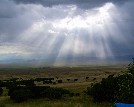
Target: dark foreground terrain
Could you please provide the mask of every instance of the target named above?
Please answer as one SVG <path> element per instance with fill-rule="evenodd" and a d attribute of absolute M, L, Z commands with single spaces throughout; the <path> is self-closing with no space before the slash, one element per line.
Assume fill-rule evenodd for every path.
<path fill-rule="evenodd" d="M 109 107 L 113 104 L 105 102 L 106 103 L 97 103 L 93 102 L 91 97 L 85 94 L 84 92 L 92 83 L 96 83 L 102 80 L 102 78 L 106 78 L 110 75 L 112 74 L 117 75 L 119 74 L 126 69 L 126 66 L 94 66 L 90 67 L 52 67 L 32 68 L 1 68 L 0 71 L 0 78 L 2 81 L 5 80 L 10 80 L 16 78 L 19 80 L 17 81 L 33 79 L 34 80 L 41 78 L 54 78 L 50 81 L 52 82 L 36 81 L 33 82 L 37 85 L 35 86 L 45 86 L 56 87 L 66 89 L 74 93 L 79 93 L 79 95 L 71 97 L 69 96 L 64 97 L 61 99 L 51 99 L 45 98 L 35 99 L 31 99 L 27 101 L 20 103 L 14 103 L 10 98 L 8 95 L 8 89 L 4 88 L 3 87 L 4 92 L 3 93 L 0 97 L 0 107 Z"/>

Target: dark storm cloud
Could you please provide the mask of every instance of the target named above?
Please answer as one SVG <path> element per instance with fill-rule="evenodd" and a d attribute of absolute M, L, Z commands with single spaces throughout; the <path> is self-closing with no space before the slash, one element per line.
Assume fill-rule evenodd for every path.
<path fill-rule="evenodd" d="M 15 6 L 14 3 L 7 0 L 1 0 L 0 3 L 0 20 L 7 18 L 11 18 L 15 16 L 16 15 L 16 11 L 17 11 L 15 7 L 13 6 Z"/>
<path fill-rule="evenodd" d="M 105 3 L 107 2 L 111 2 L 119 4 L 121 4 L 127 1 L 127 0 L 13 0 L 17 3 L 32 4 L 40 4 L 44 6 L 48 6 L 61 5 L 66 5 L 73 4 L 79 6 L 81 8 L 93 8 L 101 6 Z M 128 0 L 130 1 L 131 1 L 133 0 Z"/>
<path fill-rule="evenodd" d="M 114 2 L 119 4 L 123 2 L 124 3 L 130 2 L 133 0 L 126 1 L 128 0 L 1 0 L 0 3 L 0 33 L 3 34 L 1 35 L 6 34 L 8 38 L 9 36 L 9 40 L 15 39 L 14 38 L 14 37 L 27 28 L 33 23 L 33 20 L 35 20 L 40 17 L 43 17 L 43 16 L 33 16 L 33 18 L 31 13 L 31 16 L 29 15 L 30 13 L 22 7 L 23 8 L 19 8 L 13 1 L 15 1 L 17 3 L 36 4 L 40 4 L 46 6 L 51 6 L 60 5 L 75 4 L 76 6 L 85 7 L 86 4 L 88 8 L 93 8 L 98 7 L 103 5 L 107 2 Z M 57 12 L 55 15 L 55 12 L 47 10 L 49 12 L 46 12 L 46 10 L 44 15 L 47 18 L 56 18 L 65 17 L 66 15 L 67 14 L 61 11 L 63 10 L 59 11 L 62 13 Z M 133 19 L 132 15 L 134 14 L 133 9 L 134 11 L 133 6 L 129 6 L 130 4 L 129 5 L 124 8 L 124 7 L 119 10 L 125 13 L 131 15 L 127 17 L 129 18 L 129 19 L 125 19 L 129 21 L 130 21 L 130 19 L 130 17 L 132 21 Z M 75 14 L 80 14 L 83 12 L 77 11 L 79 12 Z M 4 36 L 3 39 L 7 37 L 5 36 Z M 25 16 L 23 15 L 24 13 L 25 15 Z M 10 36 L 7 35 L 11 34 L 10 35 Z M 131 5 L 133 5 L 132 3 Z M 23 22 L 25 23 L 22 23 Z M 132 26 L 133 28 L 133 25 Z"/>
<path fill-rule="evenodd" d="M 37 17 L 31 16 L 29 16 L 29 12 L 25 12 L 25 8 L 24 10 L 22 6 L 22 8 L 15 4 L 16 3 L 12 0 L 0 0 L 0 42 L 12 42 L 10 41 L 16 42 L 16 41 L 17 36 L 19 36 L 19 34 L 29 27 L 33 22 L 33 20 Z"/>
<path fill-rule="evenodd" d="M 44 4 L 48 5 L 52 5 L 65 4 L 79 4 L 88 3 L 92 3 L 93 5 L 94 2 L 98 3 L 96 2 L 100 3 L 103 2 L 101 3 L 110 2 L 116 2 L 114 3 L 119 2 L 124 2 L 128 0 L 13 0 L 16 1 L 18 3 L 38 3 L 42 4 L 46 5 Z"/>

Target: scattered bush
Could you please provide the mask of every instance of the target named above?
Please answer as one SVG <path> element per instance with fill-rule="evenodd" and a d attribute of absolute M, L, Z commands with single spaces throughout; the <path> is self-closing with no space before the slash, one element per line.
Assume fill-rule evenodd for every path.
<path fill-rule="evenodd" d="M 19 90 L 15 90 L 11 93 L 10 98 L 12 100 L 15 102 L 19 102 L 17 103 L 21 102 L 26 101 L 30 98 L 31 94 L 30 90 L 26 89 L 17 89 Z"/>
<path fill-rule="evenodd" d="M 67 81 L 70 81 L 70 79 L 67 79 Z"/>
<path fill-rule="evenodd" d="M 10 95 L 16 90 L 24 89 L 24 87 L 17 86 L 13 86 L 9 88 L 8 92 L 8 96 L 12 96 Z"/>
<path fill-rule="evenodd" d="M 42 93 L 43 92 L 47 89 L 51 87 L 49 86 L 32 86 L 34 87 L 29 87 L 27 88 L 31 91 L 32 95 L 31 97 L 37 99 L 42 97 L 43 96 Z"/>
<path fill-rule="evenodd" d="M 2 87 L 1 89 L 0 87 L 0 95 L 2 95 L 3 91 Z"/>
<path fill-rule="evenodd" d="M 5 86 L 7 89 L 11 89 L 12 88 L 17 87 L 17 83 L 16 82 L 8 81 L 6 83 L 5 81 Z"/>
<path fill-rule="evenodd" d="M 44 90 L 42 94 L 45 98 L 56 99 L 61 99 L 64 95 L 69 94 L 71 93 L 68 91 L 68 90 L 60 88 L 49 88 L 45 90 Z"/>
<path fill-rule="evenodd" d="M 60 88 L 51 88 L 48 86 L 42 86 L 26 87 L 19 87 L 21 86 L 17 87 L 15 89 L 15 87 L 9 90 L 8 95 L 11 97 L 9 98 L 15 102 L 21 102 L 29 100 L 27 99 L 39 98 L 43 98 L 56 99 L 60 99 L 65 95 L 67 94 L 70 95 L 70 92 L 68 90 Z"/>
<path fill-rule="evenodd" d="M 58 80 L 58 83 L 62 83 L 62 80 Z"/>
<path fill-rule="evenodd" d="M 90 88 L 87 88 L 87 94 L 92 96 L 95 102 L 96 101 L 100 102 L 103 101 L 114 101 L 126 103 L 134 103 L 134 60 L 133 63 L 129 64 L 128 70 L 123 74 L 121 75 L 116 76 L 118 77 L 114 77 L 114 75 L 111 75 L 104 79 L 104 77 L 100 83 L 93 84 Z"/>
<path fill-rule="evenodd" d="M 7 87 L 7 82 L 5 81 L 0 80 L 0 87 Z"/>
<path fill-rule="evenodd" d="M 36 98 L 34 99 L 39 98 L 43 97 L 42 96 L 42 92 L 46 89 L 51 87 L 49 86 L 28 86 L 30 87 L 22 86 L 16 86 L 18 87 L 13 87 L 9 89 L 8 94 L 10 96 L 12 96 L 12 93 L 17 90 L 29 90 L 31 94 L 30 95 L 29 97 L 32 98 Z"/>
<path fill-rule="evenodd" d="M 78 79 L 74 79 L 74 83 L 76 81 L 78 81 Z"/>
<path fill-rule="evenodd" d="M 92 87 L 87 89 L 87 94 L 93 96 L 94 101 L 100 102 L 103 101 L 111 101 L 115 100 L 113 95 L 115 95 L 116 94 L 118 89 L 117 80 L 115 77 L 114 78 L 113 75 L 110 76 L 109 77 L 104 79 L 104 77 L 100 83 L 97 83 L 91 86 Z"/>
<path fill-rule="evenodd" d="M 3 81 L 0 80 L 0 87 L 3 87 Z"/>
<path fill-rule="evenodd" d="M 46 80 L 42 82 L 44 83 L 42 84 L 50 84 L 54 83 L 50 80 Z"/>
<path fill-rule="evenodd" d="M 17 85 L 21 85 L 30 86 L 35 86 L 34 82 L 35 81 L 31 79 L 29 80 L 25 80 L 17 81 Z"/>
<path fill-rule="evenodd" d="M 18 78 L 11 78 L 10 81 L 15 82 L 16 82 L 16 80 L 20 79 Z"/>
<path fill-rule="evenodd" d="M 86 79 L 89 79 L 89 77 L 86 77 Z"/>
<path fill-rule="evenodd" d="M 118 101 L 126 103 L 134 103 L 134 79 L 133 75 L 127 74 L 125 74 L 118 77 L 119 81 L 118 79 L 119 90 L 116 96 L 117 101 Z"/>
<path fill-rule="evenodd" d="M 55 83 L 57 82 L 53 82 L 53 85 L 57 84 Z"/>

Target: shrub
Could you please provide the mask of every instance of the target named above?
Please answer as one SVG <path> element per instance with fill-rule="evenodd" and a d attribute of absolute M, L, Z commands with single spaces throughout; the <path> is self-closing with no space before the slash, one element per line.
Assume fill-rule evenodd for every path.
<path fill-rule="evenodd" d="M 57 82 L 53 82 L 53 85 L 57 84 L 55 83 Z"/>
<path fill-rule="evenodd" d="M 42 82 L 44 83 L 42 84 L 50 84 L 54 83 L 50 80 L 46 80 Z"/>
<path fill-rule="evenodd" d="M 8 92 L 8 96 L 9 96 L 16 90 L 24 89 L 24 87 L 18 86 L 13 86 L 9 88 Z"/>
<path fill-rule="evenodd" d="M 26 89 L 17 89 L 19 90 L 15 90 L 11 93 L 10 98 L 12 100 L 15 102 L 19 102 L 17 103 L 21 102 L 26 101 L 30 98 L 31 94 L 30 90 Z"/>
<path fill-rule="evenodd" d="M 29 80 L 25 80 L 17 81 L 17 85 L 21 85 L 30 86 L 35 86 L 34 82 L 35 81 L 31 79 Z"/>
<path fill-rule="evenodd" d="M 41 98 L 42 96 L 42 92 L 47 89 L 51 87 L 49 86 L 32 86 L 34 87 L 29 87 L 27 88 L 31 91 L 32 95 L 31 97 L 37 99 L 37 98 Z"/>
<path fill-rule="evenodd" d="M 42 92 L 43 97 L 53 99 L 60 99 L 64 96 L 63 95 L 67 94 L 71 94 L 70 93 L 68 90 L 60 88 L 49 88 L 45 90 L 44 89 L 43 94 Z"/>
<path fill-rule="evenodd" d="M 86 79 L 89 79 L 89 77 L 86 77 Z"/>
<path fill-rule="evenodd" d="M 80 93 L 75 93 L 75 96 L 80 96 Z"/>
<path fill-rule="evenodd" d="M 60 99 L 65 95 L 67 94 L 70 95 L 70 92 L 68 90 L 60 88 L 51 88 L 48 86 L 41 86 L 27 87 L 23 87 L 19 86 L 17 87 L 11 88 L 8 93 L 8 95 L 11 97 L 9 98 L 15 102 L 21 102 L 29 100 L 27 99 L 39 98 L 43 98 L 56 99 Z"/>
<path fill-rule="evenodd" d="M 16 82 L 16 80 L 20 79 L 18 78 L 11 78 L 10 81 L 15 82 Z"/>
<path fill-rule="evenodd" d="M 67 79 L 67 81 L 70 81 L 70 79 Z"/>
<path fill-rule="evenodd" d="M 58 80 L 58 83 L 62 83 L 62 80 Z"/>
<path fill-rule="evenodd" d="M 17 87 L 17 83 L 15 82 L 8 81 L 4 83 L 6 84 L 5 85 L 7 89 L 11 89 L 12 88 Z"/>
<path fill-rule="evenodd" d="M 100 83 L 97 83 L 91 86 L 92 87 L 87 89 L 87 94 L 93 96 L 94 101 L 99 101 L 97 102 L 106 101 L 111 101 L 115 100 L 114 97 L 114 96 L 117 92 L 118 91 L 117 78 L 115 77 L 112 76 L 114 75 L 110 75 L 109 77 L 104 79 L 104 77 Z"/>
<path fill-rule="evenodd" d="M 3 87 L 3 81 L 0 80 L 0 87 Z"/>
<path fill-rule="evenodd" d="M 74 83 L 76 81 L 78 81 L 78 79 L 74 79 Z"/>
<path fill-rule="evenodd" d="M 117 95 L 116 96 L 117 101 L 127 103 L 134 103 L 134 77 L 133 76 L 129 74 L 124 74 L 126 75 L 122 75 L 117 78 L 119 78 L 118 83 L 119 87 L 119 91 Z"/>
<path fill-rule="evenodd" d="M 134 60 L 133 58 L 133 62 L 128 65 L 128 70 L 122 75 L 118 76 L 118 80 L 119 90 L 118 94 L 116 96 L 117 101 L 127 103 L 134 103 Z"/>
<path fill-rule="evenodd" d="M 36 98 L 34 99 L 38 98 L 41 98 L 42 96 L 42 92 L 48 88 L 50 88 L 50 86 L 28 86 L 30 87 L 26 86 L 17 86 L 10 88 L 8 92 L 8 94 L 11 98 L 12 99 L 14 100 L 14 98 L 20 97 L 19 96 L 19 94 L 17 94 L 17 96 L 14 95 L 17 93 L 22 92 L 23 94 L 28 90 L 29 91 L 28 98 L 33 98 L 31 99 Z M 20 99 L 20 101 L 16 101 L 16 99 L 15 102 L 21 102 L 26 100 L 25 97 L 24 95 L 23 97 L 20 93 L 20 96 L 22 96 Z"/>
<path fill-rule="evenodd" d="M 111 75 L 107 77 L 109 78 L 101 79 L 103 80 L 99 83 L 94 84 L 89 88 L 87 88 L 87 94 L 92 96 L 95 102 L 96 101 L 100 101 L 98 102 L 105 101 L 116 101 L 126 103 L 134 103 L 134 60 L 133 63 L 129 64 L 128 70 L 123 74 L 121 75 L 116 76 L 118 77 L 114 77 L 114 75 Z"/>
<path fill-rule="evenodd" d="M 7 87 L 7 81 L 1 80 L 0 81 L 0 87 Z"/>
<path fill-rule="evenodd" d="M 0 95 L 2 95 L 3 91 L 2 87 L 1 89 L 0 87 Z"/>

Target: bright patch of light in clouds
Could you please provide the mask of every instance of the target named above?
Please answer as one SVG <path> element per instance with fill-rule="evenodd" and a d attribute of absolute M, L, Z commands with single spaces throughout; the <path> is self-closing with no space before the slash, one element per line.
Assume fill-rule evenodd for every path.
<path fill-rule="evenodd" d="M 54 21 L 58 23 L 54 23 L 53 26 L 56 28 L 60 28 L 65 29 L 65 28 L 69 30 L 79 28 L 87 28 L 91 26 L 94 26 L 94 24 L 97 28 L 97 25 L 102 24 L 102 25 L 105 24 L 105 21 L 111 23 L 109 22 L 113 20 L 109 20 L 111 19 L 109 11 L 111 10 L 109 9 L 112 9 L 117 8 L 111 3 L 106 3 L 103 7 L 95 9 L 89 10 L 87 10 L 80 15 L 81 14 L 71 17 L 73 16 L 67 17 L 66 18 L 59 20 Z M 91 11 L 95 11 L 94 13 Z M 76 8 L 75 11 L 77 11 Z"/>
<path fill-rule="evenodd" d="M 56 11 L 61 12 L 61 10 L 66 13 L 64 17 L 45 19 L 41 19 L 36 22 L 33 23 L 31 27 L 22 33 L 21 36 L 22 38 L 19 40 L 25 40 L 22 42 L 28 41 L 28 42 L 33 40 L 35 45 L 38 47 L 36 48 L 40 47 L 40 51 L 45 50 L 47 55 L 47 52 L 51 53 L 50 51 L 54 46 L 56 42 L 62 42 L 64 37 L 64 42 L 61 45 L 57 58 L 60 57 L 67 56 L 68 52 L 69 53 L 74 56 L 77 55 L 87 54 L 90 55 L 94 54 L 96 58 L 97 57 L 100 58 L 104 58 L 107 56 L 112 56 L 112 53 L 109 46 L 108 45 L 106 36 L 110 36 L 104 33 L 108 33 L 105 27 L 111 27 L 111 23 L 112 19 L 110 16 L 109 10 L 115 8 L 115 6 L 111 3 L 107 3 L 102 7 L 93 9 L 84 11 L 84 10 L 78 8 L 74 5 L 70 6 L 58 6 L 50 8 L 50 10 L 52 9 L 52 13 L 54 13 L 53 11 Z M 44 13 L 46 8 L 39 5 L 40 9 L 38 10 L 44 10 Z M 49 42 L 45 40 L 49 38 Z M 80 11 L 81 14 L 80 14 L 76 11 Z M 56 8 L 57 10 L 53 10 L 53 8 Z M 109 22 L 109 26 L 105 26 L 108 24 Z M 56 37 L 51 37 L 51 36 L 55 36 Z M 69 37 L 65 37 L 66 36 L 71 36 Z M 34 39 L 35 40 L 37 41 L 35 43 Z M 61 41 L 57 41 L 60 40 L 61 38 Z M 60 46 L 56 47 L 59 48 L 59 47 Z M 97 38 L 95 37 L 98 36 Z"/>
<path fill-rule="evenodd" d="M 134 34 L 133 29 L 134 27 L 132 23 L 133 18 L 132 9 L 129 10 L 128 7 L 133 9 L 133 1 L 127 2 L 124 1 L 122 5 L 116 4 L 114 0 L 107 2 L 102 1 L 97 2 L 93 1 L 87 2 L 87 4 L 91 2 L 94 6 L 88 6 L 84 8 L 79 2 L 63 3 L 56 4 L 51 6 L 44 5 L 45 1 L 40 3 L 23 3 L 25 1 L 19 4 L 12 0 L 1 0 L 2 4 L 0 10 L 4 10 L 0 13 L 0 45 L 1 43 L 0 50 L 0 54 L 13 54 L 23 56 L 27 56 L 31 59 L 37 59 L 52 60 L 51 64 L 56 64 L 60 62 L 70 63 L 72 61 L 77 61 L 77 59 L 91 58 L 95 58 L 95 60 L 107 59 L 108 58 L 114 59 L 117 54 L 128 54 L 130 50 L 134 51 L 132 44 L 134 39 L 132 35 Z M 11 9 L 6 8 L 7 3 Z M 96 4 L 100 2 L 101 6 Z M 7 15 L 2 12 L 6 11 Z M 124 15 L 122 11 L 126 11 Z M 11 45 L 3 45 L 7 43 Z M 129 51 L 127 53 L 123 50 Z"/>
<path fill-rule="evenodd" d="M 16 46 L 6 45 L 5 46 L 3 45 L 1 46 L 0 47 L 0 54 L 12 54 L 19 55 L 23 56 L 30 55 L 30 52 L 27 51 L 20 46 Z"/>

